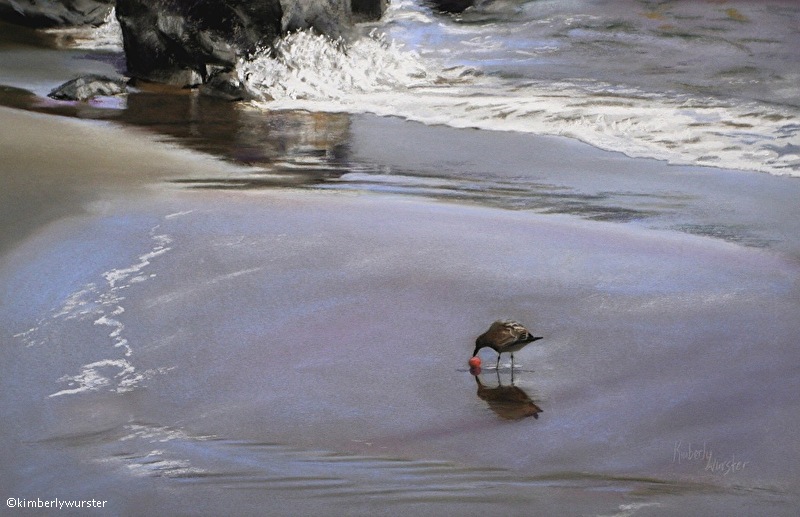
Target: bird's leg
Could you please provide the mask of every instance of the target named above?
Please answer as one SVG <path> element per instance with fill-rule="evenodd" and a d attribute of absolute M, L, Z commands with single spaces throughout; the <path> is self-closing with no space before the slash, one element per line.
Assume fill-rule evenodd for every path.
<path fill-rule="evenodd" d="M 498 353 L 498 356 L 496 365 L 496 369 L 499 373 L 499 365 L 500 361 L 501 353 Z"/>
<path fill-rule="evenodd" d="M 511 368 L 513 374 L 514 362 L 514 356 L 512 352 L 511 355 Z"/>

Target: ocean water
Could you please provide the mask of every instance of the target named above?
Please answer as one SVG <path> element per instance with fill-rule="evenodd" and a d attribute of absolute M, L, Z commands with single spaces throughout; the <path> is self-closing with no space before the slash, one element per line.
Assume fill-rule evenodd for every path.
<path fill-rule="evenodd" d="M 361 27 L 363 35 L 344 44 L 306 33 L 289 34 L 270 55 L 257 56 L 240 65 L 241 77 L 266 100 L 257 104 L 264 110 L 299 109 L 374 113 L 447 126 L 568 136 L 607 150 L 679 163 L 768 172 L 777 175 L 800 175 L 800 62 L 795 49 L 800 47 L 800 5 L 792 1 L 734 2 L 569 1 L 485 2 L 458 15 L 439 15 L 419 0 L 392 1 L 383 21 Z"/>

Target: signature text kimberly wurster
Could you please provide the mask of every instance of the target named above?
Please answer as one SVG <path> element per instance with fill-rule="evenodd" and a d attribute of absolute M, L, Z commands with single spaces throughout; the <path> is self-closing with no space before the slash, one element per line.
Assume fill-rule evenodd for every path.
<path fill-rule="evenodd" d="M 730 458 L 720 459 L 714 455 L 714 451 L 704 441 L 701 448 L 691 442 L 684 444 L 684 441 L 679 440 L 675 442 L 673 450 L 673 463 L 681 464 L 686 463 L 699 463 L 704 465 L 704 470 L 715 474 L 720 474 L 724 476 L 744 470 L 750 462 L 737 459 L 734 453 Z"/>

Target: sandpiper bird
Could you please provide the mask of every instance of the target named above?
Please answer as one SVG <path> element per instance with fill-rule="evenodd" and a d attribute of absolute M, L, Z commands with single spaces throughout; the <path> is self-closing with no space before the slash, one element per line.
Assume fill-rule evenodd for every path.
<path fill-rule="evenodd" d="M 473 356 L 476 356 L 481 348 L 488 347 L 494 350 L 498 353 L 497 364 L 499 368 L 500 357 L 502 353 L 507 352 L 511 354 L 511 364 L 513 369 L 514 352 L 518 351 L 531 342 L 541 339 L 543 337 L 534 337 L 530 333 L 522 324 L 512 320 L 498 320 L 491 324 L 490 328 L 476 339 L 476 344 Z"/>

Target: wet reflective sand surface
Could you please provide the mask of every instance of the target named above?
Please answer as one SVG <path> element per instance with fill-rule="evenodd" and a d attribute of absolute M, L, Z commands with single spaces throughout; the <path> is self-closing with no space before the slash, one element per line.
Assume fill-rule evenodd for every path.
<path fill-rule="evenodd" d="M 142 498 L 161 506 L 174 497 L 204 502 L 198 512 L 213 514 L 231 506 L 244 514 L 270 503 L 277 514 L 316 510 L 335 503 L 342 513 L 366 513 L 399 504 L 406 511 L 478 514 L 486 503 L 492 511 L 523 512 L 531 504 L 543 504 L 545 512 L 567 507 L 603 514 L 625 504 L 654 504 L 651 508 L 740 506 L 743 500 L 789 515 L 792 465 L 785 461 L 794 439 L 793 336 L 797 336 L 795 265 L 765 252 L 678 234 L 651 235 L 637 229 L 399 198 L 300 192 L 253 194 L 176 190 L 94 204 L 91 213 L 49 225 L 5 256 L 2 282 L 16 309 L 4 312 L 3 393 L 6 479 L 20 492 L 88 493 L 98 477 L 106 481 L 117 510 Z M 497 314 L 521 314 L 547 338 L 520 353 L 512 382 L 507 366 L 473 377 L 465 366 L 476 336 Z M 724 463 L 735 457 L 748 463 L 737 472 L 715 472 L 694 452 L 703 447 Z M 56 483 L 49 473 L 64 472 Z"/>
<path fill-rule="evenodd" d="M 256 114 L 175 92 L 129 95 L 126 109 L 59 106 L 36 110 L 97 110 L 128 127 L 0 109 L 3 195 L 0 327 L 0 479 L 6 498 L 104 499 L 111 514 L 273 515 L 646 515 L 796 515 L 798 419 L 798 259 L 796 181 L 762 175 L 678 167 L 606 153 L 560 139 L 438 128 L 373 117 L 298 113 Z M 476 337 L 496 318 L 520 319 L 543 339 L 515 354 L 515 371 L 486 349 L 481 375 L 471 375 L 467 363 Z M 22 102 L 23 92 L 5 90 L 4 103 Z"/>

